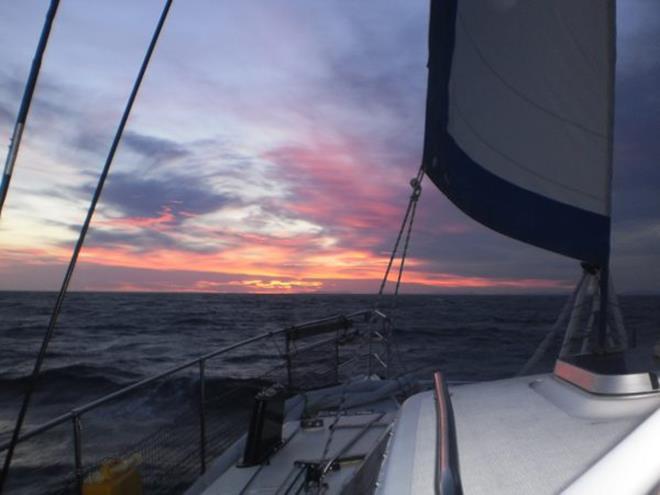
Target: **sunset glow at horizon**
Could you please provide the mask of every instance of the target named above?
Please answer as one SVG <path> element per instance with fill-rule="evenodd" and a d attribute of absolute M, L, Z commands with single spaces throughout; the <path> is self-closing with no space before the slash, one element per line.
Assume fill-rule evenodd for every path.
<path fill-rule="evenodd" d="M 197 1 L 174 3 L 128 124 L 90 230 L 72 286 L 72 290 L 283 293 L 340 292 L 375 293 L 386 268 L 411 190 L 409 182 L 420 163 L 425 106 L 428 2 L 395 1 L 371 9 L 368 2 L 238 2 Z M 75 0 L 62 3 L 53 29 L 0 228 L 0 290 L 53 290 L 58 288 L 121 113 L 162 5 L 158 0 L 93 5 Z M 616 162 L 614 210 L 614 271 L 622 291 L 660 291 L 660 206 L 657 193 L 660 174 L 652 164 L 660 149 L 652 131 L 658 125 L 660 54 L 647 44 L 649 35 L 660 43 L 658 5 L 639 0 L 640 9 L 619 11 L 619 51 Z M 403 280 L 403 293 L 562 293 L 570 290 L 580 272 L 576 262 L 505 238 L 473 222 L 454 207 L 430 182 L 425 180 Z M 32 0 L 0 3 L 0 97 L 0 146 L 8 141 L 48 3 Z M 650 124 L 641 130 L 638 118 Z"/>

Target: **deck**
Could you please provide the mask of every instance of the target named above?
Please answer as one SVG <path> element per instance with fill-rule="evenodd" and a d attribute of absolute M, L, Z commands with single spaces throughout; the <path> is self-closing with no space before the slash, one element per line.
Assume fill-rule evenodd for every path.
<path fill-rule="evenodd" d="M 455 417 L 461 479 L 464 493 L 474 495 L 500 493 L 513 494 L 550 494 L 559 493 L 630 433 L 660 406 L 660 394 L 620 398 L 591 395 L 550 375 L 541 375 L 450 387 L 450 393 Z M 414 395 L 404 403 L 380 482 L 379 494 L 434 494 L 436 415 L 433 391 Z"/>

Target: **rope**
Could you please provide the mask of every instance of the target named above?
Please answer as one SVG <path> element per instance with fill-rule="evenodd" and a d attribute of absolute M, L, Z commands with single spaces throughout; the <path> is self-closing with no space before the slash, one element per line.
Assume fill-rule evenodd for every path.
<path fill-rule="evenodd" d="M 329 433 L 328 438 L 326 441 L 322 455 L 320 459 L 321 468 L 322 466 L 321 479 L 326 473 L 330 466 L 329 465 L 323 466 L 323 463 L 326 461 L 333 438 L 336 427 L 341 417 L 341 415 L 346 398 L 346 391 L 348 383 L 349 382 L 345 382 L 342 387 L 342 391 L 341 396 L 339 401 L 334 419 L 332 423 L 329 427 Z"/>
<path fill-rule="evenodd" d="M 586 280 L 586 273 L 583 273 L 577 285 L 565 303 L 558 317 L 550 330 L 538 346 L 533 354 L 519 371 L 516 376 L 522 376 L 528 374 L 530 371 L 539 361 L 543 357 L 554 338 L 563 325 L 572 307 L 578 308 L 581 305 L 575 306 L 577 296 Z"/>
<path fill-rule="evenodd" d="M 122 135 L 142 81 L 173 0 L 166 0 L 166 2 L 139 71 L 115 135 L 82 227 L 50 318 L 48 327 L 41 346 L 29 381 L 24 396 L 21 408 L 14 427 L 10 445 L 7 451 L 2 472 L 0 476 L 0 494 L 8 477 L 8 473 L 13 455 L 32 395 L 36 387 L 41 368 L 45 359 L 47 350 L 54 333 L 57 321 L 62 308 L 63 302 L 88 230 Z"/>

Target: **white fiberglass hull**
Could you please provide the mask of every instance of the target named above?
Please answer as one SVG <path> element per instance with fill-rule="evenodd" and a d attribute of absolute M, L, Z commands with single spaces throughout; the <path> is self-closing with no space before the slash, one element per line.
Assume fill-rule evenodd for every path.
<path fill-rule="evenodd" d="M 567 490 L 571 493 L 606 493 L 582 483 L 578 492 L 569 488 L 613 449 L 628 438 L 634 438 L 636 429 L 643 428 L 644 436 L 639 436 L 627 450 L 628 462 L 620 466 L 626 473 L 610 470 L 608 477 L 619 482 L 624 479 L 627 490 L 610 493 L 647 494 L 660 479 L 660 467 L 651 458 L 660 459 L 660 394 L 642 395 L 620 398 L 592 395 L 549 374 L 450 387 L 450 394 L 455 420 L 461 483 L 464 494 L 555 494 Z M 411 396 L 403 405 L 379 480 L 378 493 L 383 495 L 434 494 L 436 471 L 436 407 L 434 393 L 430 391 Z M 655 436 L 654 447 L 650 447 L 652 440 L 651 434 Z M 639 426 L 649 418 L 651 424 Z"/>
<path fill-rule="evenodd" d="M 660 468 L 648 459 L 659 459 L 656 446 L 660 444 L 660 393 L 617 398 L 590 394 L 547 374 L 449 387 L 454 416 L 462 488 L 464 494 L 508 494 L 602 493 L 595 483 L 624 482 L 628 494 L 647 494 L 660 480 Z M 225 453 L 189 491 L 187 495 L 316 493 L 305 488 L 304 462 L 339 457 L 343 459 L 341 466 L 324 477 L 324 493 L 376 493 L 384 495 L 435 494 L 437 459 L 437 432 L 436 399 L 433 390 L 409 396 L 400 409 L 396 400 L 368 395 L 374 392 L 364 388 L 354 395 L 375 399 L 346 409 L 335 425 L 329 447 L 325 450 L 335 417 L 329 409 L 318 411 L 324 425 L 314 428 L 302 428 L 300 423 L 301 405 L 291 408 L 284 426 L 284 445 L 263 466 L 239 467 L 244 440 Z M 337 401 L 338 388 L 315 392 L 327 405 Z M 598 466 L 610 455 L 606 470 Z M 367 387 L 386 389 L 375 382 Z M 359 485 L 364 479 L 369 480 L 370 486 Z"/>

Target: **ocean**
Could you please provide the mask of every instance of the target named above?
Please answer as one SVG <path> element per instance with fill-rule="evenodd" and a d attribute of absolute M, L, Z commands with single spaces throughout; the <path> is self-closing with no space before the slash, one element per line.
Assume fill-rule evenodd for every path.
<path fill-rule="evenodd" d="M 71 293 L 67 297 L 29 413 L 24 431 L 99 397 L 211 351 L 261 333 L 334 314 L 345 314 L 372 307 L 376 298 L 365 295 L 265 295 L 127 293 Z M 567 296 L 472 296 L 408 295 L 381 301 L 382 311 L 394 319 L 395 358 L 402 369 L 429 380 L 433 370 L 442 370 L 450 381 L 474 381 L 504 378 L 517 373 L 552 326 Z M 197 369 L 186 370 L 83 416 L 81 451 L 85 472 L 98 465 L 99 461 L 114 454 L 138 451 L 150 462 L 163 465 L 159 480 L 183 462 L 166 456 L 190 443 L 190 452 L 196 452 L 198 413 L 195 408 L 198 386 Z M 0 444 L 7 440 L 16 415 L 25 383 L 23 377 L 31 371 L 55 298 L 55 293 L 21 292 L 0 292 Z M 245 420 L 254 393 L 264 384 L 263 375 L 278 358 L 278 342 L 258 343 L 208 366 L 206 383 L 209 405 L 217 397 L 216 408 L 208 411 L 209 422 L 216 418 Z M 72 422 L 68 422 L 18 447 L 9 493 L 66 493 L 71 487 L 73 468 Z M 620 300 L 626 326 L 637 331 L 639 346 L 652 346 L 660 337 L 660 296 L 623 296 Z M 558 348 L 557 340 L 534 372 L 550 371 Z M 147 493 L 173 493 L 171 482 Z M 171 424 L 178 424 L 185 433 L 167 434 Z M 232 389 L 231 399 L 224 391 Z M 129 448 L 140 443 L 139 450 Z"/>

